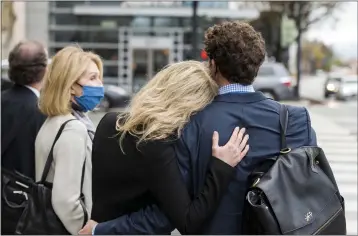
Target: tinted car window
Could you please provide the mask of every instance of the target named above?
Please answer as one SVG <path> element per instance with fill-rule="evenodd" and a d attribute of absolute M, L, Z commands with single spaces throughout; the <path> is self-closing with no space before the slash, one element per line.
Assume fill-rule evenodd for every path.
<path fill-rule="evenodd" d="M 343 80 L 340 78 L 334 77 L 336 78 L 330 78 L 326 81 L 329 82 L 330 82 L 333 83 L 331 82 L 335 83 L 339 83 Z"/>
<path fill-rule="evenodd" d="M 357 81 L 348 80 L 350 81 L 346 81 L 343 83 L 348 84 L 357 84 Z"/>
<path fill-rule="evenodd" d="M 282 65 L 281 64 L 277 64 L 275 67 L 275 71 L 278 76 L 289 76 L 289 74 L 286 68 Z"/>
<path fill-rule="evenodd" d="M 258 72 L 258 76 L 273 76 L 274 74 L 274 69 L 271 67 L 266 66 L 262 66 L 259 70 Z"/>

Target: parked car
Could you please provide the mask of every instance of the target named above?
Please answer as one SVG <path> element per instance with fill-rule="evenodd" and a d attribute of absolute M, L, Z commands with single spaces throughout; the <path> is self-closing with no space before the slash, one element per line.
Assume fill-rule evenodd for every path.
<path fill-rule="evenodd" d="M 131 94 L 129 93 L 124 89 L 118 86 L 114 85 L 105 84 L 104 87 L 105 93 L 104 97 L 99 105 L 97 110 L 106 112 L 111 108 L 123 107 L 123 106 L 127 105 L 131 98 Z M 11 87 L 13 83 L 9 80 L 7 74 L 8 66 L 8 62 L 6 59 L 1 61 L 1 89 L 2 91 L 7 89 Z M 51 59 L 49 59 L 48 64 L 52 63 L 51 62 Z"/>
<path fill-rule="evenodd" d="M 266 96 L 273 99 L 278 101 L 283 100 L 288 100 L 292 99 L 293 95 L 292 84 L 292 78 L 289 74 L 288 70 L 284 66 L 282 63 L 272 62 L 264 62 L 260 68 L 257 76 L 253 84 L 255 90 L 263 92 Z"/>
<path fill-rule="evenodd" d="M 347 75 L 343 77 L 342 77 L 338 90 L 336 94 L 336 99 L 339 100 L 343 100 L 343 101 L 355 98 L 357 97 L 357 89 L 358 91 L 357 85 L 358 87 L 357 79 L 357 75 Z"/>
<path fill-rule="evenodd" d="M 125 107 L 129 102 L 131 98 L 131 96 L 126 90 L 121 87 L 113 85 L 106 85 L 105 83 L 104 87 L 105 93 L 104 97 L 98 107 L 97 111 L 101 111 L 106 112 L 111 108 L 118 108 Z"/>
<path fill-rule="evenodd" d="M 342 75 L 339 75 L 336 74 L 328 76 L 324 84 L 324 97 L 327 98 L 331 96 L 335 96 L 339 89 L 340 83 L 341 85 Z"/>

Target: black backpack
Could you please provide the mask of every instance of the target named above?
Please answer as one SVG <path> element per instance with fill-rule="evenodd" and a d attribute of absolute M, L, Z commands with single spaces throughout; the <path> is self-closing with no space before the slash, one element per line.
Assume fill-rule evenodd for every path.
<path fill-rule="evenodd" d="M 294 149 L 287 147 L 286 142 L 286 133 L 288 118 L 288 110 L 285 105 L 281 105 L 280 114 L 281 140 L 281 149 L 280 154 L 276 157 L 265 159 L 250 175 L 248 181 L 249 186 L 246 196 L 243 217 L 243 234 L 250 235 L 284 235 L 288 234 L 293 235 L 309 235 L 313 234 L 324 235 L 346 235 L 346 224 L 344 204 L 344 198 L 341 196 L 333 174 L 326 157 L 322 149 L 318 147 L 313 147 L 307 146 Z"/>

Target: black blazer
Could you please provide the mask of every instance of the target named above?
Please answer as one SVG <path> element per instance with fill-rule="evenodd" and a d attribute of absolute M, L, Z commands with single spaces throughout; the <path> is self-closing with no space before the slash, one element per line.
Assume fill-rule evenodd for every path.
<path fill-rule="evenodd" d="M 124 155 L 120 148 L 118 132 L 115 130 L 117 113 L 108 113 L 101 121 L 98 126 L 93 143 L 92 164 L 93 168 L 92 179 L 93 204 L 92 219 L 98 222 L 108 221 L 136 211 L 149 205 L 156 204 L 161 208 L 175 227 L 183 234 L 194 234 L 200 231 L 203 222 L 214 213 L 222 196 L 225 192 L 229 183 L 233 177 L 234 168 L 212 156 L 204 187 L 192 200 L 183 181 L 177 162 L 174 149 L 174 141 L 152 141 L 136 147 L 136 139 L 128 134 L 123 141 Z M 103 235 L 117 233 L 121 231 L 115 220 L 97 225 L 95 233 Z"/>
<path fill-rule="evenodd" d="M 15 170 L 31 178 L 35 179 L 35 151 L 34 147 L 37 134 L 46 118 L 38 109 L 38 98 L 31 90 L 23 86 L 15 85 L 13 87 L 1 93 L 1 166 L 9 170 Z"/>

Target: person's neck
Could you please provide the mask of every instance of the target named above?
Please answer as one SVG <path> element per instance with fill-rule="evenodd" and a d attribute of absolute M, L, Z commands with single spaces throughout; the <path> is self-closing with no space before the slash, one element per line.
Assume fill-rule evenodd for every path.
<path fill-rule="evenodd" d="M 33 88 L 40 92 L 42 85 L 41 87 L 41 83 L 34 83 L 32 84 L 26 85 Z"/>
<path fill-rule="evenodd" d="M 231 84 L 228 80 L 222 77 L 219 77 L 216 82 L 217 82 L 218 86 L 221 87 Z"/>

